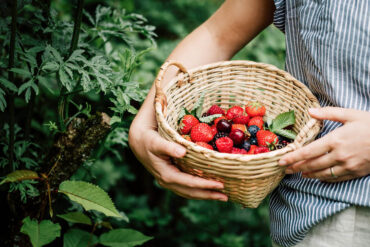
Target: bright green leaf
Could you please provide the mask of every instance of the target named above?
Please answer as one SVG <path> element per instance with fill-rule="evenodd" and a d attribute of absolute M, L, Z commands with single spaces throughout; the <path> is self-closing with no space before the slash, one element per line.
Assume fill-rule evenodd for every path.
<path fill-rule="evenodd" d="M 110 125 L 114 125 L 113 124 L 122 122 L 122 121 L 121 117 L 117 116 L 113 116 L 110 121 Z"/>
<path fill-rule="evenodd" d="M 82 247 L 93 246 L 93 245 L 98 243 L 98 238 L 94 235 L 92 235 L 88 232 L 78 229 L 71 229 L 66 233 L 64 234 L 63 241 L 63 247 Z"/>
<path fill-rule="evenodd" d="M 292 130 L 284 129 L 280 129 L 272 131 L 276 134 L 280 135 L 289 139 L 295 140 L 293 139 L 295 139 L 297 134 Z"/>
<path fill-rule="evenodd" d="M 152 239 L 152 237 L 147 236 L 137 231 L 130 229 L 115 229 L 101 235 L 100 237 L 100 241 L 99 242 L 103 245 L 111 247 L 131 247 L 135 246 L 140 245 Z"/>
<path fill-rule="evenodd" d="M 47 62 L 44 66 L 43 64 L 42 70 L 46 71 L 44 70 L 54 71 L 58 70 L 59 66 L 59 64 L 54 61 L 50 61 L 52 62 Z"/>
<path fill-rule="evenodd" d="M 71 212 L 66 214 L 60 215 L 56 215 L 59 217 L 69 222 L 74 223 L 78 223 L 83 224 L 92 225 L 91 219 L 88 216 L 81 212 Z"/>
<path fill-rule="evenodd" d="M 296 124 L 295 123 L 295 114 L 293 110 L 291 111 L 286 112 L 279 114 L 273 121 L 272 119 L 272 123 L 270 127 L 273 130 L 271 131 L 282 129 L 290 125 Z"/>
<path fill-rule="evenodd" d="M 96 210 L 103 213 L 107 216 L 110 216 L 122 218 L 122 217 L 117 210 L 108 194 L 103 190 L 97 186 L 87 182 L 79 181 L 65 181 L 60 184 L 58 191 L 65 194 L 72 200 L 76 202 L 81 204 L 86 210 Z"/>
<path fill-rule="evenodd" d="M 20 231 L 25 234 L 28 235 L 31 241 L 33 247 L 40 247 L 50 243 L 60 236 L 60 232 L 61 228 L 59 224 L 55 224 L 49 220 L 43 220 L 39 224 L 37 220 L 31 220 L 30 217 L 26 217 L 23 221 L 23 223 L 22 227 Z"/>
<path fill-rule="evenodd" d="M 0 185 L 9 182 L 15 182 L 24 180 L 28 180 L 40 178 L 36 172 L 29 170 L 17 170 L 13 172 L 8 174 L 0 183 Z"/>
<path fill-rule="evenodd" d="M 203 92 L 200 96 L 197 101 L 193 107 L 192 112 L 198 119 L 200 118 L 202 113 L 204 100 L 205 94 L 205 92 Z"/>
<path fill-rule="evenodd" d="M 200 117 L 199 120 L 201 122 L 206 123 L 210 123 L 216 119 L 217 118 L 222 116 L 222 114 L 216 114 L 212 115 L 204 117 Z"/>

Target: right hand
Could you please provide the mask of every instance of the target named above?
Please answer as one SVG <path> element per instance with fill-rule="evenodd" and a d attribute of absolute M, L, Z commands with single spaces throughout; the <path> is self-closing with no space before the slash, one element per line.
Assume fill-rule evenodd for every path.
<path fill-rule="evenodd" d="M 179 158 L 183 157 L 186 153 L 186 149 L 182 146 L 178 144 L 170 142 L 161 137 L 156 130 L 157 126 L 154 114 L 154 108 L 148 109 L 152 104 L 148 105 L 144 105 L 134 120 L 130 128 L 129 135 L 129 144 L 136 157 L 155 178 L 161 187 L 168 189 L 181 196 L 190 199 L 216 200 L 227 201 L 228 197 L 224 194 L 216 191 L 224 188 L 223 183 L 205 179 L 181 172 L 178 168 L 171 163 L 170 157 Z"/>

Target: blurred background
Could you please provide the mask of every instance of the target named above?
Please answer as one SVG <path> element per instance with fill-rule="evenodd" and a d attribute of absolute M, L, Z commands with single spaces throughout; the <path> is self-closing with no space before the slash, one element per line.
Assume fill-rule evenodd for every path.
<path fill-rule="evenodd" d="M 81 168 L 74 178 L 89 180 L 99 185 L 111 195 L 118 209 L 124 211 L 130 220 L 129 226 L 150 236 L 154 236 L 153 240 L 148 242 L 143 246 L 168 247 L 218 246 L 241 247 L 263 247 L 270 246 L 268 208 L 268 200 L 264 201 L 258 209 L 244 209 L 235 204 L 209 201 L 186 200 L 166 190 L 159 188 L 151 176 L 138 161 L 127 146 L 127 135 L 122 135 L 121 145 L 114 145 L 115 153 L 107 152 L 92 164 L 90 169 Z M 145 54 L 140 64 L 132 74 L 132 80 L 140 83 L 142 89 L 148 89 L 152 84 L 159 68 L 170 53 L 183 38 L 195 28 L 203 22 L 222 4 L 222 0 L 148 0 L 100 1 L 90 0 L 85 3 L 86 9 L 94 10 L 98 4 L 108 5 L 118 9 L 124 9 L 129 13 L 141 14 L 148 20 L 148 24 L 155 27 L 155 43 L 154 47 L 148 41 L 137 36 L 132 44 L 138 50 L 151 46 L 151 51 Z M 233 59 L 244 59 L 272 64 L 280 68 L 284 68 L 285 50 L 284 36 L 275 26 L 270 26 L 236 55 Z M 59 0 L 54 3 L 62 18 L 71 18 L 72 7 L 69 1 Z M 133 115 L 125 117 L 126 127 L 131 123 Z"/>
<path fill-rule="evenodd" d="M 268 204 L 267 198 L 258 209 L 244 209 L 237 205 L 223 202 L 187 200 L 159 187 L 151 176 L 137 160 L 128 147 L 127 138 L 128 129 L 135 114 L 145 96 L 155 77 L 159 68 L 169 54 L 184 37 L 209 17 L 222 4 L 222 0 L 105 0 L 85 0 L 84 8 L 90 15 L 95 17 L 105 11 L 101 6 L 99 14 L 96 10 L 99 5 L 110 8 L 126 15 L 138 14 L 137 18 L 143 22 L 139 24 L 145 26 L 145 32 L 127 32 L 127 37 L 113 38 L 104 43 L 92 42 L 91 46 L 104 47 L 106 54 L 114 50 L 114 56 L 124 57 L 126 62 L 132 58 L 141 58 L 132 62 L 128 78 L 135 86 L 125 88 L 130 98 L 127 110 L 123 115 L 122 121 L 97 149 L 89 160 L 83 164 L 72 179 L 89 181 L 98 185 L 109 193 L 119 210 L 124 212 L 130 220 L 125 225 L 155 238 L 142 246 L 169 247 L 223 246 L 236 247 L 270 247 Z M 236 55 L 233 59 L 250 60 L 272 64 L 280 68 L 284 69 L 285 49 L 284 35 L 274 26 L 270 26 Z M 57 99 L 40 85 L 41 95 L 36 100 L 36 111 L 31 123 L 32 133 L 31 137 L 38 142 L 41 147 L 51 145 L 51 131 L 45 123 L 55 121 L 57 113 L 50 105 L 56 105 Z M 69 0 L 52 0 L 51 7 L 55 18 L 66 23 L 72 21 L 77 1 Z M 111 115 L 110 109 L 111 103 L 104 94 L 84 93 L 74 99 L 76 104 L 88 102 L 94 110 L 104 111 Z M 22 108 L 26 104 L 23 99 L 16 99 L 15 103 L 18 110 L 18 123 L 22 122 Z M 84 15 L 82 21 L 86 26 L 89 22 L 88 15 Z M 126 66 L 128 63 L 116 63 L 117 66 Z M 70 31 L 64 35 L 71 35 Z"/>

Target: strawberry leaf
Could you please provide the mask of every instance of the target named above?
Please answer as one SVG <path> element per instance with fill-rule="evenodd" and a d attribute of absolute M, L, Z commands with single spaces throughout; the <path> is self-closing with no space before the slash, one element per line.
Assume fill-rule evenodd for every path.
<path fill-rule="evenodd" d="M 217 118 L 222 116 L 222 114 L 216 114 L 212 115 L 204 117 L 200 117 L 199 120 L 199 121 L 203 123 L 207 123 L 207 124 L 212 122 L 213 121 Z"/>
<path fill-rule="evenodd" d="M 271 125 L 269 126 L 272 131 L 274 132 L 277 130 L 279 130 L 291 125 L 295 124 L 295 114 L 293 110 L 291 111 L 285 112 L 280 114 L 273 120 L 272 121 Z"/>
<path fill-rule="evenodd" d="M 272 131 L 276 134 L 280 135 L 289 139 L 295 140 L 293 139 L 295 139 L 297 134 L 292 130 L 284 129 L 280 129 Z"/>
<path fill-rule="evenodd" d="M 205 92 L 203 92 L 200 96 L 199 98 L 193 107 L 191 114 L 194 115 L 199 119 L 200 118 L 202 113 L 204 100 Z"/>
<path fill-rule="evenodd" d="M 185 113 L 186 108 L 184 106 L 180 111 L 178 117 L 178 124 L 180 122 L 182 118 L 186 115 L 186 111 Z"/>

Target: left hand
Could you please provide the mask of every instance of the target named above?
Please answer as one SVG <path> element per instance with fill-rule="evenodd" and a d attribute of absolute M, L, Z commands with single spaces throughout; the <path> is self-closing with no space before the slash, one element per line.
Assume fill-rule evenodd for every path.
<path fill-rule="evenodd" d="M 279 162 L 280 165 L 287 166 L 286 173 L 290 174 L 298 172 L 302 172 L 302 176 L 308 178 L 316 178 L 328 182 L 336 182 L 350 180 L 370 174 L 370 112 L 334 107 L 324 107 L 326 108 L 312 109 L 309 110 L 310 115 L 316 119 L 337 121 L 345 124 L 321 138 L 297 150 L 283 156 Z"/>

